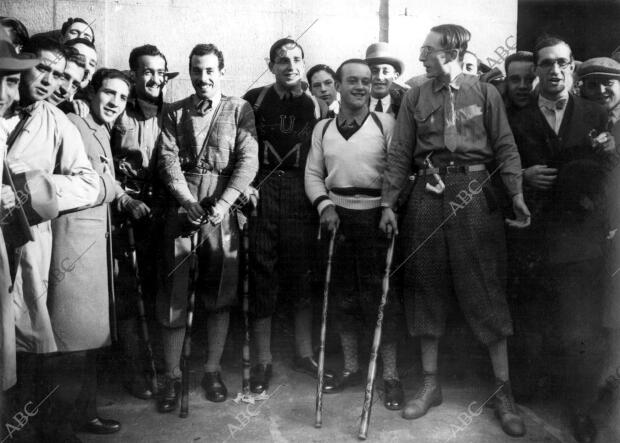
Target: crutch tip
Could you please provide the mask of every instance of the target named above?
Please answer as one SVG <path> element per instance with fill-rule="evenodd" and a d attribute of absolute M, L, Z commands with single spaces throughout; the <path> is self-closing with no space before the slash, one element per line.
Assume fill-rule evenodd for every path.
<path fill-rule="evenodd" d="M 358 434 L 358 439 L 362 441 L 365 441 L 367 439 L 367 435 L 365 433 L 362 433 Z"/>
<path fill-rule="evenodd" d="M 315 428 L 322 428 L 322 423 L 320 422 L 316 422 L 315 424 Z"/>
<path fill-rule="evenodd" d="M 187 418 L 189 414 L 188 413 L 188 412 L 181 411 L 179 415 L 180 418 Z"/>

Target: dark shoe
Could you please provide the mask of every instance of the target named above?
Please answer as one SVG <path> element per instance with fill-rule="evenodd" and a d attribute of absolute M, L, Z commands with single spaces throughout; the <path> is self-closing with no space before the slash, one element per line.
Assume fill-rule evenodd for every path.
<path fill-rule="evenodd" d="M 385 407 L 389 410 L 398 410 L 402 409 L 404 401 L 404 394 L 401 382 L 397 379 L 390 379 L 388 380 L 384 380 L 384 388 L 385 394 L 384 403 Z"/>
<path fill-rule="evenodd" d="M 582 414 L 578 414 L 572 419 L 573 434 L 576 440 L 580 443 L 591 443 L 596 442 L 597 430 L 592 420 L 588 415 Z"/>
<path fill-rule="evenodd" d="M 298 372 L 304 373 L 314 377 L 316 379 L 318 375 L 318 363 L 311 357 L 306 357 L 302 358 L 296 357 L 294 363 L 293 369 Z M 325 380 L 334 378 L 333 372 L 329 370 L 324 368 L 323 376 Z"/>
<path fill-rule="evenodd" d="M 125 382 L 124 385 L 125 389 L 133 396 L 139 399 L 145 400 L 149 400 L 154 398 L 150 383 L 150 378 L 146 376 L 135 375 L 132 379 Z"/>
<path fill-rule="evenodd" d="M 205 391 L 206 397 L 209 400 L 213 402 L 222 402 L 226 400 L 227 396 L 227 389 L 221 379 L 220 372 L 206 372 L 201 382 L 202 386 Z"/>
<path fill-rule="evenodd" d="M 352 372 L 347 370 L 343 370 L 339 376 L 329 383 L 325 383 L 323 387 L 323 392 L 329 394 L 342 392 L 346 387 L 353 386 L 361 385 L 363 382 L 363 376 L 361 370 L 355 371 L 357 372 Z"/>
<path fill-rule="evenodd" d="M 109 419 L 104 419 L 98 417 L 88 421 L 84 426 L 84 431 L 94 434 L 111 434 L 120 431 L 121 425 L 118 421 Z"/>
<path fill-rule="evenodd" d="M 272 376 L 272 364 L 258 364 L 253 367 L 251 371 L 250 382 L 250 390 L 254 393 L 259 394 L 269 389 L 269 383 Z"/>
<path fill-rule="evenodd" d="M 180 391 L 180 381 L 177 379 L 173 379 L 167 378 L 165 384 L 164 388 L 158 401 L 158 412 L 164 413 L 171 412 L 175 410 L 178 404 Z"/>
<path fill-rule="evenodd" d="M 497 386 L 498 390 L 494 397 L 495 409 L 495 413 L 500 421 L 502 429 L 507 435 L 514 437 L 520 437 L 525 435 L 526 431 L 524 423 L 519 413 L 515 403 L 509 381 L 503 382 L 497 380 Z"/>
<path fill-rule="evenodd" d="M 407 401 L 402 413 L 402 417 L 406 419 L 415 419 L 424 416 L 428 411 L 432 407 L 440 405 L 442 402 L 442 394 L 441 387 L 438 381 L 436 374 L 424 374 L 423 384 L 416 393 L 413 399 Z"/>

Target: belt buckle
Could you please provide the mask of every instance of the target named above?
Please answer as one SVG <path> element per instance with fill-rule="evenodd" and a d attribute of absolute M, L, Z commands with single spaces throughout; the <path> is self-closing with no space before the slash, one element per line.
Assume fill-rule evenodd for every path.
<path fill-rule="evenodd" d="M 449 164 L 451 165 L 446 166 L 446 175 L 451 174 L 457 174 L 459 171 L 459 166 L 453 164 Z"/>

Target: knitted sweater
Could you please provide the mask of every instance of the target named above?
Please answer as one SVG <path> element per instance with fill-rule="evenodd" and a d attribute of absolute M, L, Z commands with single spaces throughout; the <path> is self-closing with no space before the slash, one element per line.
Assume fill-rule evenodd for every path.
<path fill-rule="evenodd" d="M 359 129 L 347 140 L 340 134 L 335 119 L 322 120 L 315 126 L 312 136 L 312 143 L 308 157 L 305 172 L 305 188 L 307 196 L 320 213 L 329 205 L 336 205 L 351 209 L 368 209 L 380 206 L 383 173 L 387 163 L 387 149 L 391 141 L 395 120 L 390 115 L 382 113 L 374 113 L 382 127 L 380 127 L 373 116 L 369 114 Z"/>

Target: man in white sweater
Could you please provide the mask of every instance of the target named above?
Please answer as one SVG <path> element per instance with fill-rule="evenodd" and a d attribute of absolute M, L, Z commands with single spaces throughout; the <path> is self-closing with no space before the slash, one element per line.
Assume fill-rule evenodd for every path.
<path fill-rule="evenodd" d="M 345 238 L 336 245 L 333 269 L 333 299 L 331 303 L 336 312 L 344 356 L 344 369 L 336 380 L 336 388 L 325 392 L 338 392 L 346 387 L 361 384 L 364 376 L 358 365 L 357 350 L 357 330 L 372 330 L 375 324 L 381 291 L 381 281 L 387 247 L 385 237 L 379 229 L 382 177 L 387 161 L 387 152 L 395 121 L 389 114 L 369 112 L 368 106 L 371 83 L 371 72 L 366 60 L 352 59 L 344 62 L 336 71 L 336 87 L 341 96 L 341 110 L 336 118 L 323 120 L 315 126 L 305 172 L 305 191 L 320 215 L 321 228 L 331 231 L 338 229 Z M 383 376 L 386 393 L 384 403 L 388 409 L 397 410 L 403 406 L 403 393 L 396 367 L 396 344 L 401 324 L 398 320 L 399 310 L 395 300 L 389 299 L 386 307 L 381 355 L 383 362 Z"/>

